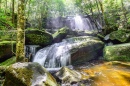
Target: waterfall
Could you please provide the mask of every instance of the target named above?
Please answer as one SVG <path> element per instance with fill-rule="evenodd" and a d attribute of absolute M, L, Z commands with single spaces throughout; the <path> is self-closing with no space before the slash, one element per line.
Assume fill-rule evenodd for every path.
<path fill-rule="evenodd" d="M 90 30 L 88 31 L 93 30 L 97 30 L 97 28 L 98 27 L 99 28 L 101 29 L 103 27 L 98 23 L 100 22 L 96 21 L 97 25 L 97 26 L 96 28 L 96 26 L 89 18 L 85 18 L 78 15 L 77 14 L 74 18 L 74 23 L 75 21 L 74 25 L 71 25 L 75 27 L 75 30 L 77 30 L 77 29 L 82 31 L 86 30 Z"/>
<path fill-rule="evenodd" d="M 58 43 L 56 43 L 52 45 L 39 50 L 36 54 L 34 58 L 33 62 L 37 62 L 43 66 L 47 68 L 56 68 L 64 66 L 67 66 L 71 64 L 71 58 L 70 58 L 72 53 L 79 48 L 79 45 L 80 47 L 83 43 L 84 42 L 88 40 L 91 40 L 86 37 L 82 37 L 78 38 L 79 37 L 75 37 L 73 38 L 64 39 L 62 42 Z"/>
<path fill-rule="evenodd" d="M 26 45 L 25 48 L 25 53 L 26 51 L 25 57 L 29 58 L 30 61 L 32 61 L 35 55 L 38 50 L 38 48 L 41 46 L 37 45 Z"/>
<path fill-rule="evenodd" d="M 64 66 L 71 64 L 70 60 L 69 56 L 70 58 L 69 47 L 70 49 L 69 44 L 66 43 L 68 42 L 62 42 L 60 43 L 56 43 L 52 45 L 49 47 L 44 48 L 38 51 L 36 55 L 34 60 L 33 61 L 33 62 L 37 62 L 44 66 L 44 67 L 48 68 L 52 68 Z"/>

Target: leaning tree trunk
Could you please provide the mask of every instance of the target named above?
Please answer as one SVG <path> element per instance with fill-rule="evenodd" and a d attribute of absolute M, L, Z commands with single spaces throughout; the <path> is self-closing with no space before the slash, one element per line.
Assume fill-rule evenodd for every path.
<path fill-rule="evenodd" d="M 24 46 L 25 44 L 25 34 L 24 30 L 25 26 L 24 28 L 25 24 L 24 26 L 25 22 L 25 9 L 24 11 L 25 5 L 25 0 L 19 0 L 18 5 L 18 17 L 17 30 L 17 38 L 16 51 L 16 61 L 19 62 L 24 62 L 25 58 Z"/>

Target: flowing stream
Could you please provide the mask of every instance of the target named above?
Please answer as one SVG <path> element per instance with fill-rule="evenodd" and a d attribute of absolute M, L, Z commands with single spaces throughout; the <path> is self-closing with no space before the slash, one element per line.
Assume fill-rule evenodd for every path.
<path fill-rule="evenodd" d="M 38 51 L 35 56 L 33 62 L 37 62 L 44 66 L 44 67 L 49 68 L 58 68 L 63 66 L 67 66 L 71 64 L 71 58 L 70 58 L 72 53 L 74 52 L 76 51 L 74 50 L 78 50 L 74 48 L 79 48 L 79 46 L 81 46 L 86 40 L 87 42 L 87 37 L 83 37 L 85 36 L 81 37 L 79 40 L 78 37 L 65 39 L 61 42 L 60 43 L 56 43 L 50 46 L 44 48 Z"/>

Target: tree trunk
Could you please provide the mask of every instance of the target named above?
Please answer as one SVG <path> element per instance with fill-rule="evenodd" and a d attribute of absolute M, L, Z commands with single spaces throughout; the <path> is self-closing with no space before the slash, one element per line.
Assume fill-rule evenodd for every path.
<path fill-rule="evenodd" d="M 90 6 L 90 11 L 92 14 L 93 23 L 95 24 L 97 30 L 98 30 L 98 26 L 95 18 L 94 19 L 94 14 L 92 5 L 92 1 L 90 0 L 89 0 Z M 93 29 L 95 29 L 94 26 Z"/>
<path fill-rule="evenodd" d="M 1 7 L 2 2 L 1 4 L 2 0 L 0 0 L 0 10 L 2 6 Z"/>
<path fill-rule="evenodd" d="M 98 0 L 100 7 L 100 8 L 102 12 L 102 24 L 105 25 L 104 19 L 105 21 L 104 9 L 103 4 L 101 0 Z"/>
<path fill-rule="evenodd" d="M 14 22 L 14 0 L 12 0 L 12 24 L 15 25 Z"/>
<path fill-rule="evenodd" d="M 18 17 L 17 30 L 17 38 L 16 51 L 16 61 L 19 62 L 24 62 L 25 60 L 25 54 L 24 50 L 25 40 L 25 34 L 24 30 L 25 26 L 25 9 L 24 11 L 25 5 L 25 0 L 19 0 L 18 5 Z"/>
<path fill-rule="evenodd" d="M 7 0 L 5 0 L 5 14 L 7 10 Z"/>
<path fill-rule="evenodd" d="M 124 6 L 123 0 L 121 0 L 122 8 L 124 19 L 125 20 L 121 23 L 123 23 L 123 27 L 126 28 L 127 28 L 127 21 L 126 10 Z"/>
<path fill-rule="evenodd" d="M 100 21 L 102 21 L 101 13 L 100 14 L 99 2 L 96 0 L 96 4 L 98 11 L 99 15 L 98 13 L 98 16 L 100 20 Z M 101 25 L 103 26 L 103 23 L 101 22 Z M 101 29 L 101 28 L 100 27 L 100 29 Z"/>

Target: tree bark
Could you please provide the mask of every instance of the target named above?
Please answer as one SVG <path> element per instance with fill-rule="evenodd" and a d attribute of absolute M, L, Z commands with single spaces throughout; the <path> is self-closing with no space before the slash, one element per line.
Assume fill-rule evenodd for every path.
<path fill-rule="evenodd" d="M 25 30 L 25 8 L 24 10 L 25 6 L 25 0 L 19 0 L 18 5 L 18 16 L 17 29 L 17 38 L 16 51 L 16 61 L 19 62 L 24 62 L 25 60 L 25 54 L 24 50 L 25 40 L 25 33 L 24 28 Z"/>
<path fill-rule="evenodd" d="M 100 8 L 102 12 L 102 24 L 105 25 L 104 19 L 105 21 L 104 9 L 103 4 L 101 0 L 98 0 L 100 7 Z"/>
<path fill-rule="evenodd" d="M 2 0 L 0 0 L 0 8 L 1 10 L 1 6 L 2 2 L 1 4 Z"/>
<path fill-rule="evenodd" d="M 14 0 L 12 0 L 12 23 L 14 26 Z"/>
<path fill-rule="evenodd" d="M 92 14 L 93 23 L 95 24 L 97 30 L 98 30 L 98 26 L 95 18 L 94 19 L 94 14 L 92 5 L 92 1 L 90 0 L 89 0 L 90 6 L 90 11 Z M 94 26 L 93 29 L 95 29 Z"/>
<path fill-rule="evenodd" d="M 121 23 L 123 23 L 123 27 L 126 28 L 127 28 L 127 19 L 128 21 L 126 14 L 126 10 L 124 6 L 123 0 L 121 0 L 122 8 L 123 13 L 124 17 L 124 21 Z"/>
<path fill-rule="evenodd" d="M 5 0 L 5 14 L 7 10 L 7 0 Z"/>

